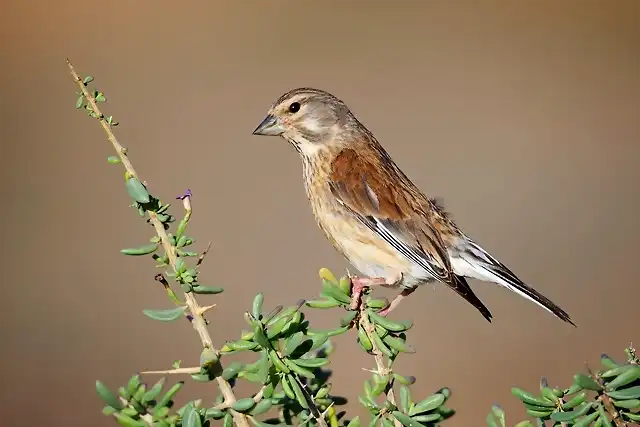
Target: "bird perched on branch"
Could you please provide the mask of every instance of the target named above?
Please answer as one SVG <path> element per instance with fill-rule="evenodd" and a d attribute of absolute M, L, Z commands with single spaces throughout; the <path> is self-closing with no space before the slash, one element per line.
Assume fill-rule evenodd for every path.
<path fill-rule="evenodd" d="M 283 94 L 270 108 L 266 117 L 254 131 L 254 135 L 281 136 L 297 150 L 302 160 L 305 189 L 318 225 L 333 244 L 363 276 L 352 276 L 352 308 L 357 308 L 364 288 L 378 285 L 403 289 L 381 313 L 385 316 L 420 285 L 436 282 L 442 282 L 471 304 L 490 322 L 492 315 L 469 286 L 465 278 L 473 278 L 498 284 L 535 303 L 561 319 L 575 326 L 567 313 L 547 298 L 523 282 L 504 265 L 461 231 L 436 201 L 424 195 L 400 169 L 370 131 L 357 119 L 344 102 L 327 92 L 311 88 L 299 88 Z"/>

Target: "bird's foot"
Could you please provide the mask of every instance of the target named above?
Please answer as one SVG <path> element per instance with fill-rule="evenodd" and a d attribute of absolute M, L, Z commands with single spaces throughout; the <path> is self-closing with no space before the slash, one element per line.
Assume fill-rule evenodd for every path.
<path fill-rule="evenodd" d="M 390 313 L 392 309 L 391 305 L 388 305 L 388 306 L 384 308 L 377 312 L 378 315 L 385 317 Z"/>
<path fill-rule="evenodd" d="M 391 303 L 376 313 L 382 316 L 387 316 L 390 312 L 396 308 L 402 300 L 415 291 L 418 287 L 414 287 L 410 288 L 406 288 L 391 301 Z"/>
<path fill-rule="evenodd" d="M 351 280 L 352 288 L 351 292 L 352 296 L 351 302 L 349 308 L 351 310 L 356 310 L 359 306 L 361 301 L 361 297 L 364 290 L 369 287 L 379 285 L 377 286 L 387 285 L 387 278 L 373 278 L 352 276 L 350 279 Z"/>

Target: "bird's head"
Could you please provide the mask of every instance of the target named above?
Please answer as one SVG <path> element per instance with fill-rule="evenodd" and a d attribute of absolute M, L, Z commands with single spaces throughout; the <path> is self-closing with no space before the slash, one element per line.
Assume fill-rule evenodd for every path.
<path fill-rule="evenodd" d="M 300 88 L 288 92 L 283 95 L 271 106 L 266 117 L 253 132 L 254 135 L 281 136 L 292 144 L 302 155 L 311 155 L 323 148 L 336 144 L 340 144 L 342 130 L 352 122 L 353 116 L 346 105 L 336 97 L 324 91 L 311 88 Z"/>

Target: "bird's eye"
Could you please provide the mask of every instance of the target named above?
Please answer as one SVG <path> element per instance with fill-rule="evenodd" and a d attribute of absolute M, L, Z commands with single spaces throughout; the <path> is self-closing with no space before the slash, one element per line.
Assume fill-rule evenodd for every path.
<path fill-rule="evenodd" d="M 292 113 L 296 113 L 300 108 L 300 103 L 296 102 L 293 102 L 289 107 L 289 111 Z"/>

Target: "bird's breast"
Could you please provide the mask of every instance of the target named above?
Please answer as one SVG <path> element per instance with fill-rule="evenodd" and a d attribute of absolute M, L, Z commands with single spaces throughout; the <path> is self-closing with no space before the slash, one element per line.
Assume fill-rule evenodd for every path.
<path fill-rule="evenodd" d="M 305 188 L 315 218 L 318 225 L 335 248 L 345 256 L 354 267 L 364 274 L 370 277 L 393 277 L 397 271 L 412 277 L 415 267 L 384 240 L 365 225 L 347 208 L 340 203 L 332 193 L 329 186 L 328 175 L 313 165 L 306 165 L 305 170 Z"/>

